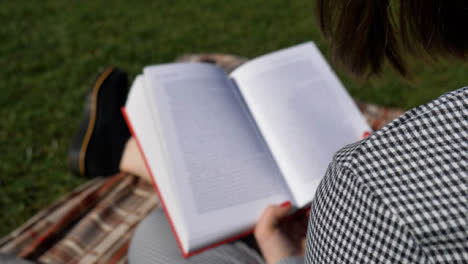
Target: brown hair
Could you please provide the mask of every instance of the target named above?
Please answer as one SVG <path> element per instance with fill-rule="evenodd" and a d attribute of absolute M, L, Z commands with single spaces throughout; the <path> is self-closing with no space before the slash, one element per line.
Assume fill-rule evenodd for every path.
<path fill-rule="evenodd" d="M 404 56 L 410 54 L 426 53 L 430 58 L 436 58 L 441 55 L 451 54 L 465 59 L 468 49 L 468 0 L 396 0 L 392 2 L 388 0 L 318 0 L 318 8 L 321 30 L 331 41 L 332 59 L 348 69 L 357 76 L 361 77 L 381 73 L 383 63 L 387 60 L 403 76 L 407 76 L 407 71 Z"/>

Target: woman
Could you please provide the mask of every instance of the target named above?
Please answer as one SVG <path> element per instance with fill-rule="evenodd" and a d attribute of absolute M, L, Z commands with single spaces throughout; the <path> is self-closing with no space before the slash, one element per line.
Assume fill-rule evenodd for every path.
<path fill-rule="evenodd" d="M 255 237 L 265 261 L 271 263 L 468 263 L 468 191 L 466 170 L 468 158 L 468 88 L 463 88 L 444 95 L 434 101 L 410 111 L 364 140 L 345 147 L 336 154 L 312 202 L 305 248 L 303 242 L 306 226 L 293 225 L 285 220 L 289 207 L 271 206 L 266 209 L 255 228 Z M 359 77 L 381 73 L 383 63 L 387 61 L 402 75 L 407 75 L 402 50 L 425 53 L 434 59 L 443 54 L 465 58 L 468 48 L 468 31 L 465 26 L 468 15 L 468 2 L 459 0 L 452 1 L 430 0 L 395 1 L 395 7 L 387 0 L 318 0 L 321 29 L 330 38 L 334 59 Z M 205 252 L 186 260 L 182 259 L 162 211 L 157 211 L 144 220 L 136 232 L 129 250 L 129 263 L 258 263 L 263 261 L 256 252 L 242 242 L 222 246 Z M 98 137 L 113 132 L 104 127 L 125 131 L 122 119 L 115 118 L 113 126 L 97 126 L 82 151 L 81 159 L 72 159 L 73 165 L 81 162 L 84 173 L 90 175 L 114 172 L 119 169 L 145 176 L 147 173 L 133 139 L 127 140 L 129 134 L 123 133 L 114 150 L 106 166 L 97 163 L 93 150 L 100 149 Z M 97 122 L 114 118 L 106 116 L 116 112 L 121 100 L 111 90 L 126 90 L 121 73 L 114 71 L 100 79 L 101 92 L 96 95 Z M 100 111 L 104 106 L 114 105 L 115 111 Z M 83 140 L 78 137 L 76 146 L 83 146 Z M 398 10 L 398 19 L 391 15 Z"/>

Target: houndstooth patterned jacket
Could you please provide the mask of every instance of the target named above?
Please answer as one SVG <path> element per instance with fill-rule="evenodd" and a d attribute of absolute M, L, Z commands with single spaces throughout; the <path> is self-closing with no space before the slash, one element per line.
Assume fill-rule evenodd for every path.
<path fill-rule="evenodd" d="M 415 108 L 364 140 L 348 146 L 338 152 L 333 159 L 312 203 L 307 238 L 306 263 L 468 263 L 468 182 L 467 172 L 468 150 L 468 87 L 445 94 L 431 103 Z M 299 263 L 298 259 L 286 258 L 280 263 Z"/>

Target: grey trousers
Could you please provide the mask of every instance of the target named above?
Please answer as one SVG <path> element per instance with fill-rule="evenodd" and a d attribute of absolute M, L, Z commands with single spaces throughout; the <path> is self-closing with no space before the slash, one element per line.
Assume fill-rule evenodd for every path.
<path fill-rule="evenodd" d="M 181 264 L 192 264 L 196 263 L 213 264 L 235 263 L 256 264 L 264 263 L 264 261 L 257 251 L 251 248 L 245 243 L 241 241 L 225 244 L 198 254 L 187 259 L 183 258 L 163 210 L 157 209 L 141 222 L 137 228 L 131 241 L 128 253 L 128 260 L 130 264 L 170 264 L 174 263 Z"/>

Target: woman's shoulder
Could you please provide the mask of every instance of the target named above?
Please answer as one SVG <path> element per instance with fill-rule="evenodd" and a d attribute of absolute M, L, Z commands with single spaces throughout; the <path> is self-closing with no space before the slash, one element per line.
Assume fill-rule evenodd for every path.
<path fill-rule="evenodd" d="M 440 140 L 441 135 L 450 132 L 455 132 L 451 137 L 461 136 L 465 131 L 459 128 L 467 125 L 468 105 L 468 86 L 463 88 L 446 93 L 434 100 L 426 104 L 413 108 L 402 115 L 368 137 L 360 141 L 345 146 L 334 155 L 333 162 L 345 168 L 355 171 L 361 166 L 367 166 L 369 163 L 374 164 L 378 159 L 404 156 L 403 148 L 418 149 L 418 145 L 424 145 L 428 144 L 436 139 Z"/>

